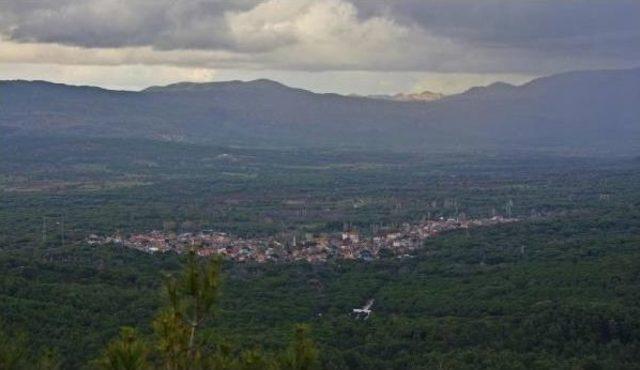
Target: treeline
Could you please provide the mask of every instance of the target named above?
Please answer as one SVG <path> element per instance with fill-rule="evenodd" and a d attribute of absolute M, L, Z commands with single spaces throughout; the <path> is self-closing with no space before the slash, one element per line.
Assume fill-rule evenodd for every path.
<path fill-rule="evenodd" d="M 152 323 L 153 333 L 147 337 L 140 335 L 139 331 L 131 327 L 122 327 L 119 337 L 110 342 L 99 357 L 85 365 L 89 368 L 108 370 L 138 370 L 155 369 L 178 370 L 214 369 L 227 370 L 271 369 L 310 370 L 319 368 L 318 349 L 308 335 L 308 326 L 297 325 L 291 343 L 286 349 L 276 353 L 267 352 L 258 347 L 252 348 L 234 348 L 212 332 L 210 323 L 215 319 L 221 286 L 221 264 L 219 259 L 200 260 L 193 251 L 188 255 L 183 272 L 177 276 L 168 274 L 164 280 L 166 304 L 155 317 Z M 0 329 L 0 370 L 25 370 L 30 369 L 53 370 L 64 368 L 64 360 L 53 350 L 45 350 L 35 355 L 28 351 L 26 336 L 17 334 L 10 335 Z"/>
<path fill-rule="evenodd" d="M 369 263 L 342 261 L 324 264 L 225 264 L 214 317 L 203 326 L 202 337 L 215 344 L 206 348 L 207 357 L 228 354 L 235 364 L 244 350 L 260 349 L 260 357 L 276 363 L 290 341 L 294 323 L 307 322 L 320 349 L 319 360 L 321 367 L 335 369 L 396 369 L 419 368 L 482 369 L 488 368 L 523 369 L 637 369 L 640 356 L 640 205 L 632 199 L 625 209 L 570 215 L 552 219 L 458 232 L 428 241 L 414 258 L 385 259 Z M 158 364 L 157 311 L 171 312 L 168 297 L 157 294 L 167 288 L 160 270 L 175 275 L 183 267 L 178 255 L 149 255 L 125 249 L 96 248 L 75 245 L 62 248 L 5 251 L 0 256 L 0 311 L 8 334 L 24 331 L 30 340 L 24 342 L 33 366 L 52 348 L 65 369 L 88 367 L 118 333 L 121 326 L 136 327 L 135 337 L 128 331 L 125 336 L 143 344 L 147 363 Z M 367 320 L 355 320 L 349 312 L 374 297 L 373 315 Z"/>

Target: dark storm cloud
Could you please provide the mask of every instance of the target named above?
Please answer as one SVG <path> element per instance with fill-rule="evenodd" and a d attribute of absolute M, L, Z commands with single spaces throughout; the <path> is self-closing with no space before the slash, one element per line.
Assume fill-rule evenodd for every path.
<path fill-rule="evenodd" d="M 249 9 L 257 4 L 259 0 L 196 0 L 192 1 L 172 0 L 87 0 L 81 1 L 65 0 L 17 1 L 0 1 L 0 11 L 4 16 L 2 28 L 11 40 L 26 42 L 40 42 L 87 47 L 153 46 L 163 49 L 179 49 L 188 48 L 203 49 L 226 48 L 231 47 L 223 17 L 226 11 L 239 11 Z"/>
<path fill-rule="evenodd" d="M 637 58 L 640 53 L 640 0 L 614 0 L 610 1 L 588 0 L 559 1 L 555 0 L 419 0 L 385 1 L 355 0 L 358 6 L 367 13 L 388 12 L 401 22 L 414 22 L 436 35 L 466 41 L 479 47 L 506 48 L 517 48 L 553 54 L 593 53 L 600 56 L 631 57 Z"/>
<path fill-rule="evenodd" d="M 580 68 L 616 68 L 640 64 L 640 1 L 630 0 L 597 1 L 500 0 L 158 0 L 0 0 L 0 32 L 4 38 L 16 42 L 37 42 L 93 48 L 113 48 L 147 46 L 159 51 L 188 49 L 228 51 L 242 56 L 244 61 L 254 60 L 256 66 L 290 69 L 327 70 L 350 69 L 377 70 L 415 70 L 457 72 L 514 72 L 533 73 Z"/>

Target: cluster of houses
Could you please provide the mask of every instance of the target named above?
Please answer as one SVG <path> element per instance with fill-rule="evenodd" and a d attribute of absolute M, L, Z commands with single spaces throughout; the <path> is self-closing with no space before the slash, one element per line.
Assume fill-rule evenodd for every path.
<path fill-rule="evenodd" d="M 515 222 L 517 219 L 497 216 L 492 218 L 471 220 L 449 219 L 426 220 L 416 224 L 404 224 L 397 228 L 381 230 L 366 236 L 354 230 L 350 230 L 333 234 L 307 234 L 300 238 L 295 233 L 288 237 L 240 238 L 226 233 L 211 231 L 177 234 L 157 231 L 141 234 L 134 234 L 125 238 L 120 236 L 104 237 L 90 235 L 86 242 L 91 245 L 111 245 L 131 248 L 149 253 L 162 253 L 169 252 L 182 253 L 194 248 L 200 256 L 220 255 L 235 261 L 280 262 L 303 260 L 310 262 L 323 262 L 329 259 L 348 259 L 371 260 L 385 256 L 405 257 L 410 256 L 413 251 L 423 246 L 426 240 L 448 231 Z"/>

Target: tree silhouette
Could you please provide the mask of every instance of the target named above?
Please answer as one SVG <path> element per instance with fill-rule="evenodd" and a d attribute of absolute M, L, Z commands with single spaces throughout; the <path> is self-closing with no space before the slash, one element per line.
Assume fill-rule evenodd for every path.
<path fill-rule="evenodd" d="M 309 327 L 301 325 L 296 327 L 293 340 L 290 346 L 283 354 L 272 356 L 258 349 L 234 351 L 225 345 L 213 345 L 200 335 L 202 328 L 213 319 L 221 284 L 221 260 L 217 258 L 207 259 L 199 259 L 193 250 L 188 255 L 183 272 L 177 276 L 166 276 L 165 281 L 165 290 L 167 298 L 167 306 L 162 309 L 153 322 L 154 335 L 150 345 L 139 339 L 134 328 L 123 328 L 119 337 L 110 343 L 100 358 L 94 363 L 103 370 L 144 370 L 148 369 L 183 370 L 201 369 L 242 370 L 284 369 L 289 370 L 312 370 L 318 368 L 318 350 L 308 335 Z"/>
<path fill-rule="evenodd" d="M 149 369 L 150 365 L 148 361 L 148 348 L 146 344 L 138 338 L 135 328 L 125 327 L 121 329 L 120 337 L 109 344 L 105 350 L 103 355 L 100 359 L 96 361 L 96 366 L 101 369 L 108 370 L 138 370 Z"/>

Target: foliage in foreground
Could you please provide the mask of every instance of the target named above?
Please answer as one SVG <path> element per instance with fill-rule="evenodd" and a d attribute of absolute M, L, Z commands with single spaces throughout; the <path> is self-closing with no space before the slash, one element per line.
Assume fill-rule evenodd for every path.
<path fill-rule="evenodd" d="M 26 336 L 20 333 L 9 333 L 3 330 L 0 324 L 0 370 L 26 369 L 47 370 L 57 370 L 61 369 L 61 362 L 58 354 L 54 351 L 48 349 L 43 351 L 35 356 L 32 356 L 27 349 L 27 343 Z"/>
<path fill-rule="evenodd" d="M 111 341 L 98 359 L 94 360 L 88 367 L 106 370 L 136 370 L 155 369 L 176 370 L 199 369 L 241 370 L 260 369 L 310 370 L 318 368 L 318 352 L 312 340 L 308 338 L 308 328 L 303 325 L 296 326 L 293 341 L 283 353 L 267 353 L 258 348 L 252 349 L 233 349 L 223 343 L 217 343 L 205 329 L 213 321 L 221 283 L 221 264 L 219 259 L 210 259 L 205 262 L 199 261 L 194 252 L 190 252 L 183 273 L 179 276 L 167 276 L 165 283 L 168 304 L 160 312 L 152 323 L 154 334 L 149 338 L 142 337 L 134 327 L 123 327 L 118 338 Z M 21 336 L 12 337 L 0 331 L 0 370 L 29 369 L 56 370 L 60 368 L 60 362 L 54 354 L 46 352 L 38 360 L 33 360 L 25 349 L 25 340 Z"/>
<path fill-rule="evenodd" d="M 137 370 L 155 368 L 170 370 L 203 369 L 275 369 L 308 370 L 316 368 L 318 363 L 318 353 L 313 342 L 307 336 L 307 329 L 304 325 L 296 327 L 294 341 L 285 353 L 272 355 L 258 349 L 246 350 L 234 350 L 223 344 L 216 344 L 204 330 L 214 317 L 221 284 L 221 264 L 219 259 L 210 259 L 203 263 L 197 260 L 195 253 L 191 251 L 181 277 L 167 276 L 165 283 L 168 304 L 157 316 L 153 323 L 154 335 L 150 341 L 142 340 L 133 328 L 127 327 L 122 329 L 120 337 L 111 342 L 102 355 L 95 363 L 97 367 L 106 370 Z"/>

